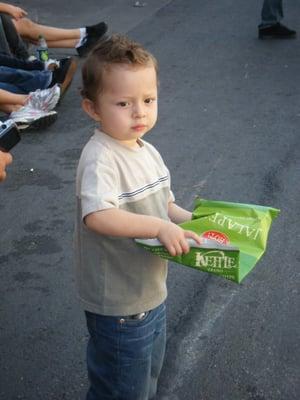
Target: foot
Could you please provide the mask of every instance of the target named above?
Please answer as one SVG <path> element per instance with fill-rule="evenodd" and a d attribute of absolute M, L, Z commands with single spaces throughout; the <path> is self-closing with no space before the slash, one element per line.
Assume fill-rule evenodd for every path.
<path fill-rule="evenodd" d="M 53 71 L 52 80 L 50 87 L 55 86 L 53 85 L 58 84 L 60 86 L 61 92 L 61 96 L 63 95 L 69 86 L 72 80 L 76 70 L 77 66 L 77 64 L 74 58 L 70 57 L 69 58 L 61 59 L 60 62 L 60 66 Z"/>
<path fill-rule="evenodd" d="M 54 70 L 60 66 L 60 62 L 58 60 L 52 59 L 50 59 L 44 63 L 44 69 L 47 70 L 52 71 Z"/>
<path fill-rule="evenodd" d="M 91 48 L 95 47 L 98 42 L 99 41 L 105 37 L 105 35 L 104 34 L 101 38 L 96 36 L 87 35 L 83 40 L 82 44 L 80 46 L 76 47 L 77 52 L 80 57 L 84 57 L 88 55 L 88 53 L 93 49 Z"/>
<path fill-rule="evenodd" d="M 279 23 L 266 27 L 259 27 L 259 37 L 260 39 L 271 38 L 277 39 L 291 38 L 295 38 L 296 36 L 296 31 L 290 29 L 283 25 Z"/>
<path fill-rule="evenodd" d="M 57 84 L 52 87 L 47 89 L 41 90 L 39 89 L 34 92 L 31 92 L 28 97 L 25 104 L 27 106 L 37 110 L 48 111 L 52 111 L 58 103 L 60 98 L 61 91 L 60 87 Z"/>
<path fill-rule="evenodd" d="M 107 31 L 108 27 L 106 23 L 105 22 L 101 22 L 99 23 L 91 26 L 87 26 L 86 28 L 86 32 L 87 36 L 95 36 L 99 38 L 101 38 Z"/>

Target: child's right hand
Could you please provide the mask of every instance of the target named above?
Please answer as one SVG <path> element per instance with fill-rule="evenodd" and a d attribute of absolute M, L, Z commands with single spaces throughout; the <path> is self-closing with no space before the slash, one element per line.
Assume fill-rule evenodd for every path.
<path fill-rule="evenodd" d="M 171 256 L 175 256 L 189 253 L 190 248 L 186 238 L 191 238 L 195 240 L 199 244 L 201 244 L 201 239 L 195 232 L 191 231 L 184 230 L 177 225 L 169 221 L 162 221 L 161 225 L 159 229 L 157 237 L 160 242 L 165 246 Z"/>

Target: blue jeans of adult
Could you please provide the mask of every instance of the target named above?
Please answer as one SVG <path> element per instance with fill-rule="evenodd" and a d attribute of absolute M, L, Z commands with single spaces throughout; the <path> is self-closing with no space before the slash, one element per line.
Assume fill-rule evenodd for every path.
<path fill-rule="evenodd" d="M 8 67 L 0 66 L 0 88 L 16 94 L 27 94 L 34 91 L 38 89 L 43 89 L 48 88 L 51 82 L 52 78 L 52 71 L 27 71 Z"/>
<path fill-rule="evenodd" d="M 87 325 L 90 336 L 87 349 L 87 364 L 90 387 L 87 394 L 86 400 L 144 400 L 153 399 L 156 393 L 158 379 L 163 363 L 166 341 L 166 320 L 165 303 L 148 312 L 140 319 L 135 319 L 129 316 L 105 316 L 86 312 Z"/>
<path fill-rule="evenodd" d="M 44 63 L 38 60 L 29 61 L 18 58 L 12 55 L 8 55 L 3 52 L 0 51 L 0 66 L 6 66 L 11 68 L 27 70 L 39 70 L 41 71 L 45 69 L 44 67 Z M 1 29 L 0 31 L 0 37 L 1 35 Z"/>
<path fill-rule="evenodd" d="M 260 27 L 268 27 L 280 22 L 283 18 L 283 13 L 282 0 L 264 0 L 264 1 L 261 13 L 261 22 Z"/>

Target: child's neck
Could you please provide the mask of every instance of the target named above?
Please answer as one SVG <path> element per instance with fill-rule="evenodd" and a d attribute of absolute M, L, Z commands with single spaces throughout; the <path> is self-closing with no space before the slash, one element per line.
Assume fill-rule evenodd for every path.
<path fill-rule="evenodd" d="M 119 142 L 127 147 L 132 148 L 138 148 L 142 147 L 142 143 L 141 143 L 140 139 L 136 139 L 135 141 L 121 141 Z"/>

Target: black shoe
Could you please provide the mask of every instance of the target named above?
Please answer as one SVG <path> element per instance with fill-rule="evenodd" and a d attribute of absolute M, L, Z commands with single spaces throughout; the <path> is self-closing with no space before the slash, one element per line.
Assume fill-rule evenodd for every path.
<path fill-rule="evenodd" d="M 80 46 L 76 48 L 77 52 L 80 57 L 84 57 L 87 56 L 90 51 L 95 47 L 98 42 L 104 39 L 106 35 L 104 33 L 101 38 L 96 36 L 89 36 L 87 35 L 83 40 L 83 44 Z"/>
<path fill-rule="evenodd" d="M 260 39 L 271 38 L 277 39 L 294 38 L 296 37 L 296 31 L 290 29 L 283 25 L 279 23 L 277 23 L 273 25 L 268 27 L 259 27 L 259 37 Z"/>
<path fill-rule="evenodd" d="M 95 36 L 99 38 L 101 38 L 107 31 L 108 27 L 106 23 L 104 22 L 100 22 L 100 23 L 90 26 L 86 26 L 86 32 L 87 36 Z"/>
<path fill-rule="evenodd" d="M 69 86 L 72 80 L 76 70 L 77 66 L 77 64 L 74 58 L 70 57 L 69 58 L 65 58 L 60 60 L 60 66 L 53 71 L 52 75 L 52 79 L 51 83 L 49 87 L 51 87 L 56 84 L 59 84 L 61 91 L 61 96 L 63 95 Z"/>

